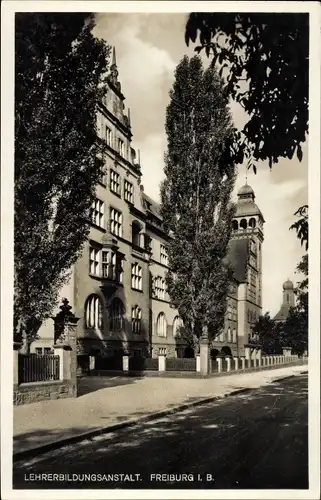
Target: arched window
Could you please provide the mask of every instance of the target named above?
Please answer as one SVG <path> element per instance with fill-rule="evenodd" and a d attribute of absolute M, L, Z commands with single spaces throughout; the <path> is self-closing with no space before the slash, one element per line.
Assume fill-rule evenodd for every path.
<path fill-rule="evenodd" d="M 227 342 L 231 342 L 232 341 L 231 336 L 231 328 L 229 327 L 227 331 Z"/>
<path fill-rule="evenodd" d="M 136 334 L 140 334 L 141 332 L 141 328 L 142 312 L 140 308 L 136 305 L 137 306 L 132 307 L 132 332 Z"/>
<path fill-rule="evenodd" d="M 102 316 L 102 302 L 99 296 L 95 295 L 90 295 L 86 301 L 85 310 L 85 324 L 87 328 L 102 328 L 103 323 Z"/>
<path fill-rule="evenodd" d="M 161 337 L 166 337 L 167 335 L 167 323 L 166 318 L 164 313 L 160 313 L 157 318 L 156 325 L 156 334 Z"/>
<path fill-rule="evenodd" d="M 180 331 L 181 327 L 183 326 L 183 322 L 181 318 L 178 316 L 177 315 L 174 319 L 173 324 L 173 336 L 175 337 L 179 337 L 181 332 Z"/>
<path fill-rule="evenodd" d="M 249 226 L 253 228 L 257 227 L 256 226 L 256 222 L 255 218 L 251 217 L 253 218 L 250 218 L 249 222 Z"/>
<path fill-rule="evenodd" d="M 236 339 L 237 332 L 236 334 L 236 329 L 233 329 L 232 336 L 233 334 L 232 342 L 235 343 L 237 342 L 237 337 Z"/>
<path fill-rule="evenodd" d="M 246 229 L 247 227 L 247 221 L 246 219 L 242 219 L 240 222 L 240 226 L 242 229 Z"/>
<path fill-rule="evenodd" d="M 288 304 L 289 302 L 289 293 L 286 294 L 286 300 Z"/>
<path fill-rule="evenodd" d="M 238 230 L 238 222 L 237 220 L 233 220 L 232 223 L 232 229 L 234 230 Z"/>
<path fill-rule="evenodd" d="M 117 298 L 115 298 L 112 302 L 109 311 L 109 327 L 111 331 L 120 331 L 123 329 L 124 319 L 124 315 L 125 311 L 124 306 L 121 300 Z"/>

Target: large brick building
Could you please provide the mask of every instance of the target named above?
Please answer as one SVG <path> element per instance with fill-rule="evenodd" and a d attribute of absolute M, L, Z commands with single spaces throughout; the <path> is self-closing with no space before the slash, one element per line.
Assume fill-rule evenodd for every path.
<path fill-rule="evenodd" d="M 168 266 L 166 250 L 167 236 L 164 232 L 158 204 L 144 193 L 139 156 L 131 146 L 132 133 L 129 109 L 125 114 L 124 97 L 121 91 L 114 50 L 107 93 L 101 104 L 97 117 L 98 134 L 107 142 L 108 152 L 105 165 L 92 207 L 92 222 L 89 236 L 81 257 L 73 267 L 70 281 L 62 291 L 62 295 L 68 298 L 75 314 L 79 319 L 77 329 L 78 354 L 93 354 L 112 355 L 118 352 L 127 352 L 135 356 L 156 356 L 160 353 L 166 353 L 169 357 L 187 355 L 186 346 L 183 339 L 178 334 L 181 321 L 176 310 L 170 304 L 165 285 L 165 277 Z M 246 185 L 238 192 L 237 210 L 233 224 L 233 233 L 230 245 L 229 258 L 235 269 L 235 280 L 229 295 L 224 329 L 212 344 L 212 354 L 222 350 L 237 355 L 244 355 L 244 346 L 250 343 L 251 324 L 261 312 L 262 304 L 261 290 L 262 270 L 263 216 L 254 201 L 256 196 L 250 186 Z M 40 339 L 32 345 L 32 350 L 39 352 L 52 345 L 52 325 L 46 322 L 39 331 Z"/>

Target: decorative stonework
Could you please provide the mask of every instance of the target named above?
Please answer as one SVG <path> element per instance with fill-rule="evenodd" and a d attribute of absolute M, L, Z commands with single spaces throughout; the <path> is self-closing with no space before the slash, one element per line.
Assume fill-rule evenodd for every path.
<path fill-rule="evenodd" d="M 69 304 L 68 299 L 64 298 L 60 307 L 60 312 L 53 318 L 54 322 L 54 341 L 55 345 L 60 345 L 71 344 L 75 342 L 76 334 L 76 329 L 77 323 L 79 319 L 71 312 L 72 308 Z"/>

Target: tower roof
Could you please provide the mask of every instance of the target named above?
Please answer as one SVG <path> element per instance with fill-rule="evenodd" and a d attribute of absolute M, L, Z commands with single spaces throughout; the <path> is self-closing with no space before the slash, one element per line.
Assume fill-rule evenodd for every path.
<path fill-rule="evenodd" d="M 294 286 L 292 281 L 288 279 L 288 280 L 283 283 L 283 290 L 293 290 L 294 288 Z"/>
<path fill-rule="evenodd" d="M 247 184 L 246 184 L 240 188 L 238 192 L 238 196 L 245 195 L 250 195 L 254 197 L 255 199 L 255 194 L 253 188 Z"/>
<path fill-rule="evenodd" d="M 236 206 L 236 212 L 235 216 L 238 217 L 252 216 L 259 215 L 265 221 L 262 213 L 254 201 L 255 199 L 255 195 L 254 191 L 252 187 L 246 183 L 246 184 L 241 187 L 237 193 L 238 199 Z"/>

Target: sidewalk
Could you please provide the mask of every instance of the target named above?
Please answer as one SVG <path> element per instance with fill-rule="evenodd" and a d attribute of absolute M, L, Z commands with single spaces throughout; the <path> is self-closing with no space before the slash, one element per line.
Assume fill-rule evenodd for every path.
<path fill-rule="evenodd" d="M 29 451 L 44 446 L 50 448 L 50 444 L 63 440 L 68 440 L 113 426 L 125 426 L 129 421 L 133 423 L 142 418 L 151 418 L 152 414 L 159 412 L 174 411 L 181 405 L 194 405 L 205 399 L 223 397 L 241 389 L 254 389 L 272 382 L 277 379 L 298 374 L 308 371 L 308 365 L 300 365 L 259 372 L 232 375 L 206 379 L 158 378 L 91 377 L 80 380 L 80 397 L 67 399 L 45 401 L 14 407 L 14 415 L 13 430 L 14 437 L 13 450 L 14 454 Z"/>

